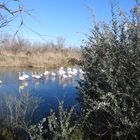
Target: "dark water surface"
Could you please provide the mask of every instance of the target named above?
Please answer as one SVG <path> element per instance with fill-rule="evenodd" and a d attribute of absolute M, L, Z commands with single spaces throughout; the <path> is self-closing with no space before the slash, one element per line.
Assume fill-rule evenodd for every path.
<path fill-rule="evenodd" d="M 48 75 L 50 76 L 43 76 L 43 78 L 39 80 L 33 79 L 31 75 L 31 73 L 36 71 L 42 73 L 44 72 L 44 70 L 34 69 L 24 69 L 4 68 L 0 68 L 0 78 L 3 82 L 0 86 L 0 119 L 7 118 L 8 121 L 13 121 L 17 116 L 17 120 L 20 115 L 23 117 L 24 115 L 29 119 L 30 116 L 34 116 L 34 120 L 38 121 L 44 117 L 47 116 L 50 111 L 50 106 L 51 106 L 56 110 L 57 110 L 58 104 L 58 100 L 64 100 L 64 106 L 67 108 L 78 103 L 77 102 L 76 98 L 78 97 L 77 91 L 75 87 L 77 84 L 77 80 L 79 80 L 79 71 L 76 76 L 72 76 L 72 78 L 65 78 L 67 79 L 62 78 L 58 75 L 57 70 L 50 70 L 56 73 L 56 76 Z M 26 81 L 19 81 L 18 76 L 18 71 L 23 72 L 23 71 L 30 76 L 30 79 Z"/>

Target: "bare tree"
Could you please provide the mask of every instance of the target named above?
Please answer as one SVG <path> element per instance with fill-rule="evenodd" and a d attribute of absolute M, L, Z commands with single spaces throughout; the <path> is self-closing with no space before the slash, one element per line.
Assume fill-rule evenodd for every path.
<path fill-rule="evenodd" d="M 20 0 L 3 0 L 3 2 L 0 2 L 0 29 L 5 27 L 16 18 L 18 17 L 16 16 L 20 15 L 18 14 L 23 15 L 21 14 L 25 12 L 24 7 L 22 4 L 22 1 Z M 19 23 L 19 27 L 22 26 L 23 22 L 22 16 L 21 17 L 21 22 Z M 12 7 L 10 6 L 11 4 L 15 6 Z"/>
<path fill-rule="evenodd" d="M 8 26 L 9 24 L 10 23 L 14 21 L 18 18 L 19 19 L 20 17 L 19 23 L 17 27 L 17 29 L 14 34 L 14 38 L 16 36 L 22 26 L 26 27 L 29 30 L 35 34 L 39 37 L 46 42 L 46 41 L 43 36 L 39 33 L 35 31 L 31 28 L 25 23 L 24 22 L 24 15 L 27 15 L 31 17 L 32 18 L 31 10 L 26 10 L 23 4 L 22 5 L 22 0 L 2 0 L 4 1 L 0 2 L 0 31 L 4 29 L 3 28 Z"/>
<path fill-rule="evenodd" d="M 65 38 L 63 37 L 58 37 L 57 40 L 57 45 L 61 50 L 65 45 Z"/>

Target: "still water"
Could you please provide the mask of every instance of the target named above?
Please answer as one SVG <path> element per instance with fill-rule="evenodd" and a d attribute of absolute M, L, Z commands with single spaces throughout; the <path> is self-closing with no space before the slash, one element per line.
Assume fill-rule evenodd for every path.
<path fill-rule="evenodd" d="M 24 115 L 28 118 L 29 118 L 33 112 L 33 114 L 35 121 L 39 121 L 40 120 L 48 115 L 50 111 L 50 107 L 53 107 L 55 111 L 57 111 L 58 105 L 58 101 L 64 100 L 64 107 L 68 108 L 69 107 L 78 103 L 76 99 L 78 96 L 76 88 L 75 88 L 78 83 L 77 80 L 79 80 L 80 76 L 79 70 L 76 75 L 71 77 L 72 78 L 60 78 L 59 73 L 58 75 L 57 70 L 50 70 L 56 73 L 56 76 L 48 75 L 50 76 L 43 76 L 42 79 L 38 80 L 32 78 L 31 74 L 36 71 L 40 73 L 44 73 L 44 70 L 38 69 L 22 69 L 4 68 L 0 68 L 0 78 L 3 82 L 0 86 L 0 120 L 3 118 L 8 118 L 12 119 L 18 117 L 16 116 Z M 23 71 L 30 76 L 30 79 L 25 81 L 19 81 L 18 76 L 19 78 L 18 71 L 23 72 Z"/>

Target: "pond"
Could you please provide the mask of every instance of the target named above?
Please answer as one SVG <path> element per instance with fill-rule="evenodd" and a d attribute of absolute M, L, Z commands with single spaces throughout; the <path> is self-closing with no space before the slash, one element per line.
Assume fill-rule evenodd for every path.
<path fill-rule="evenodd" d="M 34 121 L 36 122 L 40 121 L 43 117 L 47 117 L 50 111 L 50 107 L 53 107 L 56 112 L 57 110 L 59 101 L 64 100 L 64 107 L 68 108 L 78 103 L 76 99 L 78 96 L 76 88 L 75 88 L 78 83 L 77 80 L 79 80 L 81 76 L 81 73 L 80 73 L 78 68 L 76 68 L 77 72 L 76 74 L 71 76 L 72 77 L 61 77 L 57 70 L 51 70 L 49 74 L 47 76 L 43 75 L 41 79 L 36 79 L 32 77 L 32 72 L 42 73 L 43 74 L 45 70 L 39 69 L 30 69 L 22 68 L 24 69 L 4 68 L 0 68 L 0 80 L 4 83 L 0 84 L 0 120 L 4 119 L 2 118 L 7 118 L 8 121 L 12 121 L 19 116 L 26 117 L 26 119 L 30 119 L 32 112 L 34 117 Z M 19 72 L 25 72 L 28 76 L 29 74 L 29 79 L 24 81 L 20 81 L 19 78 Z M 65 67 L 64 70 L 67 73 L 68 70 Z M 53 71 L 56 75 L 55 76 L 51 74 Z"/>

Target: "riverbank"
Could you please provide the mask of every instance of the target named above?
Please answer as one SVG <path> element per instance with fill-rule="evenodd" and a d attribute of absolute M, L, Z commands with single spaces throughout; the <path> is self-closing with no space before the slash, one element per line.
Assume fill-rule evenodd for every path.
<path fill-rule="evenodd" d="M 70 51 L 65 54 L 61 52 L 57 51 L 59 52 L 50 52 L 38 53 L 29 55 L 21 54 L 14 55 L 10 54 L 6 55 L 1 55 L 0 58 L 0 67 L 25 67 L 42 68 L 44 67 L 49 68 L 57 68 L 61 66 L 70 66 L 74 65 L 80 61 L 81 57 L 81 55 L 77 52 L 70 52 Z"/>
<path fill-rule="evenodd" d="M 57 68 L 61 66 L 65 67 L 66 66 L 71 66 L 77 64 L 81 59 L 81 52 L 80 48 L 72 47 L 66 47 L 62 41 L 59 41 L 59 43 L 55 44 L 51 42 L 51 43 L 42 44 L 40 43 L 35 43 L 33 44 L 27 40 L 26 40 L 22 38 L 18 38 L 13 41 L 12 39 L 6 36 L 7 37 L 3 37 L 2 42 L 0 48 L 0 67 L 26 67 L 39 68 L 43 68 L 45 67 L 50 69 L 55 68 Z"/>

